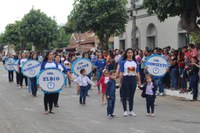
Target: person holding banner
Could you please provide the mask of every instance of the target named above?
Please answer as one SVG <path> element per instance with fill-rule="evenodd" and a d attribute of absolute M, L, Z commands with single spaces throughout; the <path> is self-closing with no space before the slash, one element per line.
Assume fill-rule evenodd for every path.
<path fill-rule="evenodd" d="M 134 53 L 133 49 L 129 48 L 125 51 L 124 58 L 120 63 L 120 75 L 122 94 L 122 102 L 124 113 L 123 112 L 124 117 L 126 117 L 128 116 L 127 107 L 127 101 L 128 99 L 129 107 L 129 115 L 133 116 L 137 116 L 136 115 L 133 111 L 134 99 L 135 92 L 137 84 L 136 82 L 138 79 L 138 85 L 141 86 L 141 82 L 139 72 L 139 68 L 136 62 L 135 61 L 134 57 Z"/>
<path fill-rule="evenodd" d="M 27 61 L 26 54 L 24 53 L 22 53 L 22 57 L 19 61 L 18 64 L 19 72 L 18 70 L 19 74 L 19 81 L 20 85 L 19 88 L 22 88 L 23 84 L 23 79 L 25 79 L 25 84 L 27 88 L 28 82 L 27 81 L 27 77 L 25 76 L 23 76 L 22 72 L 21 72 L 23 64 Z"/>
<path fill-rule="evenodd" d="M 14 72 L 9 70 L 8 73 L 8 78 L 9 82 L 13 82 L 13 76 Z M 11 60 L 14 62 L 13 54 L 11 52 L 9 55 L 8 61 L 12 61 Z"/>
<path fill-rule="evenodd" d="M 37 83 L 37 77 L 33 77 L 35 78 L 30 78 L 31 86 L 31 88 L 32 96 L 35 97 L 37 96 L 37 92 L 38 88 Z M 38 56 L 36 52 L 34 52 L 31 54 L 31 58 L 30 59 L 34 60 L 38 60 Z"/>
<path fill-rule="evenodd" d="M 58 69 L 62 72 L 67 74 L 67 77 L 71 78 L 70 72 L 68 70 L 64 65 L 64 64 L 61 63 L 61 55 L 57 54 L 56 56 L 55 54 L 55 60 L 58 65 Z M 55 93 L 54 94 L 55 97 L 53 98 L 55 98 L 53 102 L 54 106 L 55 107 L 59 107 L 58 102 L 59 96 L 59 92 Z"/>
<path fill-rule="evenodd" d="M 54 69 L 58 69 L 58 65 L 57 63 L 53 61 L 54 55 L 54 53 L 50 51 L 51 52 L 47 52 L 46 56 L 43 61 L 41 65 L 41 70 L 44 70 L 50 68 Z M 54 97 L 55 97 L 54 93 L 44 93 L 44 102 L 45 114 L 51 113 L 54 114 L 53 109 L 53 105 Z M 49 113 L 48 110 L 48 105 L 49 107 Z"/>

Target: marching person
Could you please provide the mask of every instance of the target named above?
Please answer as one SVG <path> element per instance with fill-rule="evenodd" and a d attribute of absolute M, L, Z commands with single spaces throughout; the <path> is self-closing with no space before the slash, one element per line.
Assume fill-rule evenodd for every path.
<path fill-rule="evenodd" d="M 19 71 L 18 69 L 19 75 L 19 81 L 20 85 L 19 88 L 22 88 L 23 84 L 23 79 L 25 79 L 25 84 L 28 89 L 28 84 L 27 77 L 23 75 L 21 69 L 22 71 L 22 67 L 25 62 L 27 62 L 26 54 L 24 53 L 22 53 L 22 57 L 19 61 L 18 63 L 18 67 Z"/>
<path fill-rule="evenodd" d="M 110 70 L 109 73 L 109 78 L 110 78 L 106 85 L 106 95 L 108 103 L 107 108 L 107 114 L 108 118 L 112 118 L 115 117 L 114 111 L 115 103 L 116 95 L 115 97 L 116 87 L 116 81 L 115 81 L 117 76 L 116 73 L 116 71 L 114 70 Z"/>
<path fill-rule="evenodd" d="M 57 54 L 56 56 L 55 54 L 55 61 L 58 65 L 58 69 L 62 72 L 67 74 L 67 77 L 71 78 L 71 77 L 70 73 L 64 65 L 64 64 L 61 63 L 61 55 Z M 53 103 L 54 107 L 59 107 L 58 102 L 59 96 L 59 92 L 57 92 L 52 95 L 54 95 L 54 99 Z"/>
<path fill-rule="evenodd" d="M 137 84 L 137 79 L 138 81 L 138 85 L 141 86 L 140 76 L 139 73 L 139 69 L 137 64 L 134 59 L 134 53 L 133 49 L 129 48 L 125 51 L 124 58 L 120 63 L 120 79 L 122 82 L 121 81 L 122 97 L 122 103 L 124 112 L 123 114 L 126 118 L 129 115 L 133 116 L 137 116 L 136 115 L 133 111 L 134 99 L 135 92 Z M 128 99 L 129 107 L 129 114 L 128 114 L 127 105 L 127 101 Z"/>
<path fill-rule="evenodd" d="M 19 71 L 14 72 L 16 73 L 16 78 L 17 86 L 20 87 L 20 76 Z M 18 54 L 17 59 L 17 61 L 16 61 L 18 65 L 20 59 L 22 58 L 21 55 L 22 54 Z"/>
<path fill-rule="evenodd" d="M 46 56 L 43 61 L 41 65 L 41 70 L 44 70 L 49 68 L 54 69 L 58 69 L 58 65 L 55 61 L 54 63 L 53 57 L 54 59 L 54 53 L 50 51 L 51 52 L 47 52 Z M 54 97 L 54 93 L 44 93 L 44 106 L 45 110 L 44 114 L 48 114 L 48 113 L 54 114 L 53 109 L 53 103 Z M 48 105 L 49 107 L 49 113 L 48 111 Z"/>
<path fill-rule="evenodd" d="M 8 74 L 8 76 L 9 82 L 13 82 L 13 77 L 14 71 L 10 71 L 9 69 Z M 12 53 L 10 53 L 9 56 L 8 61 L 12 61 L 10 60 L 14 61 L 14 58 Z"/>
<path fill-rule="evenodd" d="M 109 80 L 108 70 L 106 69 L 104 69 L 103 72 L 103 74 L 100 79 L 98 83 L 97 84 L 98 87 L 101 83 L 101 86 L 102 90 L 101 88 L 102 95 L 102 105 L 106 104 L 107 100 L 106 102 L 106 93 L 105 95 L 106 91 L 106 85 Z"/>
<path fill-rule="evenodd" d="M 142 88 L 142 95 L 140 95 L 144 98 L 146 98 L 146 106 L 147 112 L 146 116 L 149 116 L 154 117 L 154 109 L 155 103 L 156 93 L 157 89 L 155 84 L 154 83 L 151 75 L 150 74 L 146 74 L 145 78 L 146 80 L 146 81 L 143 87 Z M 150 110 L 151 108 L 151 112 Z"/>
<path fill-rule="evenodd" d="M 95 85 L 88 77 L 87 75 L 86 77 L 86 70 L 85 69 L 81 69 L 80 72 L 81 76 L 80 76 L 76 79 L 74 81 L 76 84 L 77 82 L 80 88 L 80 93 L 79 102 L 81 105 L 85 105 L 86 103 L 86 94 L 88 89 L 88 85 L 91 84 L 95 86 Z"/>
<path fill-rule="evenodd" d="M 37 77 L 33 77 L 35 78 L 30 78 L 31 84 L 31 88 L 32 96 L 35 97 L 37 96 L 37 92 L 38 88 L 37 83 Z M 34 60 L 38 60 L 38 56 L 36 52 L 33 52 L 30 59 Z"/>

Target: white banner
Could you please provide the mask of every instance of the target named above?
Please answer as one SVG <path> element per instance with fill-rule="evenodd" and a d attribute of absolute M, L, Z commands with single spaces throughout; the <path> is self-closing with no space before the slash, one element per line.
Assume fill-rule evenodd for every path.
<path fill-rule="evenodd" d="M 169 66 L 168 62 L 167 61 L 164 57 L 161 56 L 156 54 L 157 55 L 153 55 L 147 58 L 145 64 L 146 67 L 147 65 L 147 71 L 154 76 L 161 77 L 165 75 L 166 71 Z"/>
<path fill-rule="evenodd" d="M 6 59 L 5 65 L 5 69 L 8 71 L 14 71 L 15 70 L 14 67 L 15 60 L 13 59 L 8 59 L 7 61 Z"/>
<path fill-rule="evenodd" d="M 90 60 L 85 58 L 81 58 L 83 59 L 78 59 L 73 63 L 72 68 L 72 72 L 77 75 L 80 76 L 81 75 L 80 72 L 81 69 L 85 69 L 86 70 L 86 74 L 87 76 L 90 72 L 91 74 L 92 68 L 92 64 Z"/>
<path fill-rule="evenodd" d="M 52 93 L 59 92 L 65 84 L 66 81 L 65 76 L 62 72 L 56 69 L 47 69 L 43 71 L 39 74 L 39 75 L 37 80 L 38 84 L 42 89 L 43 92 L 46 93 Z"/>
<path fill-rule="evenodd" d="M 30 60 L 26 62 L 23 64 L 23 65 L 21 70 L 23 74 L 24 75 L 30 78 L 36 77 L 39 73 L 41 68 L 41 65 L 39 61 L 35 60 Z"/>

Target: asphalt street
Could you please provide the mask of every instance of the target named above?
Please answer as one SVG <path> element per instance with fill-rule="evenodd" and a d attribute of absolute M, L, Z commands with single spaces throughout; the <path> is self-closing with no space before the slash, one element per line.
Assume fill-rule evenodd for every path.
<path fill-rule="evenodd" d="M 137 114 L 137 117 L 123 117 L 122 105 L 119 99 L 119 94 L 117 90 L 116 96 L 117 94 L 115 113 L 117 117 L 109 120 L 106 115 L 106 105 L 101 105 L 101 95 L 97 95 L 97 88 L 93 87 L 93 89 L 89 91 L 89 97 L 87 97 L 86 106 L 79 105 L 78 100 L 79 97 L 76 93 L 75 84 L 70 89 L 68 86 L 61 91 L 59 101 L 59 108 L 54 108 L 55 114 L 44 115 L 43 98 L 43 94 L 40 89 L 38 92 L 38 96 L 34 98 L 28 94 L 28 90 L 25 88 L 17 88 L 16 82 L 12 83 L 8 83 L 7 72 L 3 67 L 0 63 L 0 133 L 200 133 L 200 102 L 192 102 L 176 97 L 164 96 L 157 97 L 156 102 L 157 106 L 155 108 L 155 117 L 149 117 L 145 116 L 146 112 L 145 99 L 140 97 L 141 91 L 137 90 L 135 98 L 134 112 Z"/>

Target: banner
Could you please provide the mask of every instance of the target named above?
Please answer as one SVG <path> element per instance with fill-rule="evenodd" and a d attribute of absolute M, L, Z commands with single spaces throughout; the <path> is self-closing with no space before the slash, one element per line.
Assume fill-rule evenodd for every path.
<path fill-rule="evenodd" d="M 61 91 L 62 87 L 65 85 L 66 79 L 64 74 L 60 71 L 56 69 L 45 69 L 47 70 L 43 70 L 38 76 L 37 82 L 40 87 L 41 87 L 43 92 L 46 93 L 55 93 Z"/>
<path fill-rule="evenodd" d="M 27 77 L 32 78 L 36 77 L 39 73 L 41 68 L 41 65 L 39 61 L 35 60 L 30 60 L 26 62 L 25 62 L 22 67 L 21 71 L 23 75 Z"/>
<path fill-rule="evenodd" d="M 15 60 L 13 59 L 8 59 L 7 61 L 6 59 L 5 65 L 5 69 L 8 71 L 14 71 L 15 70 L 14 67 Z"/>
<path fill-rule="evenodd" d="M 92 68 L 92 64 L 90 60 L 85 58 L 80 58 L 82 59 L 78 59 L 73 63 L 72 68 L 72 72 L 77 75 L 80 76 L 81 75 L 80 72 L 81 69 L 85 69 L 86 70 L 86 74 L 87 76 L 90 72 L 91 74 Z"/>
<path fill-rule="evenodd" d="M 145 63 L 143 64 L 148 67 L 147 68 L 148 73 L 152 74 L 153 76 L 160 77 L 164 76 L 168 67 L 169 67 L 169 65 L 166 59 L 160 55 L 159 55 L 155 54 L 157 55 L 152 55 L 147 58 Z"/>

